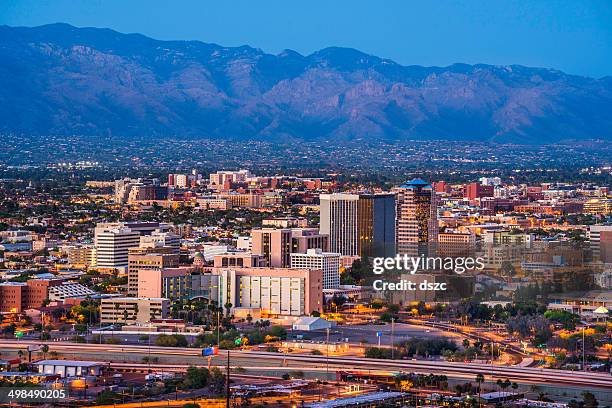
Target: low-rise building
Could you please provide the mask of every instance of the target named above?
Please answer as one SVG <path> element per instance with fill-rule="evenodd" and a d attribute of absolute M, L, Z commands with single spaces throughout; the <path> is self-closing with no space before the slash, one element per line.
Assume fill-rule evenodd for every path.
<path fill-rule="evenodd" d="M 64 301 L 69 298 L 84 298 L 93 296 L 98 294 L 94 291 L 85 286 L 78 283 L 72 282 L 63 282 L 59 285 L 50 286 L 48 290 L 48 299 L 51 301 Z"/>
<path fill-rule="evenodd" d="M 166 298 L 149 298 L 127 297 L 114 297 L 110 298 L 102 299 L 100 308 L 101 312 L 101 323 L 106 324 L 118 323 L 129 324 L 137 323 L 144 324 L 157 319 L 164 319 L 169 316 L 170 300 Z"/>
<path fill-rule="evenodd" d="M 42 360 L 32 364 L 37 367 L 40 374 L 53 375 L 57 375 L 63 378 L 67 377 L 96 376 L 101 375 L 104 368 L 107 364 L 102 362 L 86 361 L 62 360 Z"/>
<path fill-rule="evenodd" d="M 269 268 L 213 268 L 212 274 L 219 276 L 221 304 L 231 304 L 231 310 L 251 311 L 263 317 L 286 316 L 299 316 L 310 315 L 313 311 L 321 312 L 323 304 L 323 270 L 316 270 L 285 268 Z"/>

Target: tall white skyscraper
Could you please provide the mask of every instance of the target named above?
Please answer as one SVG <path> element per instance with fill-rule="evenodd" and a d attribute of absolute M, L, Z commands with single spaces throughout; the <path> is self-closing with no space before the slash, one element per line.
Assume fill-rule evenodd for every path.
<path fill-rule="evenodd" d="M 96 263 L 98 268 L 127 268 L 128 264 L 128 249 L 132 247 L 138 247 L 140 242 L 140 233 L 125 227 L 121 228 L 103 229 L 96 229 L 95 242 L 96 255 L 97 259 Z"/>
<path fill-rule="evenodd" d="M 354 256 L 358 255 L 358 249 L 357 218 L 359 195 L 353 194 L 320 194 L 320 233 L 329 235 L 329 251 L 348 256 Z"/>

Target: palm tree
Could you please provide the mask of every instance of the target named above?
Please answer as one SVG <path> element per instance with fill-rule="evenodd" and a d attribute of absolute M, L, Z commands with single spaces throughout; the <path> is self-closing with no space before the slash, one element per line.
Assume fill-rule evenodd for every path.
<path fill-rule="evenodd" d="M 43 354 L 43 359 L 46 359 L 46 354 L 49 350 L 49 346 L 46 344 L 45 344 L 41 346 L 41 349 L 40 349 Z"/>
<path fill-rule="evenodd" d="M 118 314 L 120 307 L 121 307 L 119 303 L 115 303 L 114 307 L 115 309 L 115 313 L 114 315 L 115 325 L 118 321 Z"/>
<path fill-rule="evenodd" d="M 481 385 L 485 380 L 484 376 L 480 373 L 479 372 L 476 376 L 475 381 L 477 382 L 478 386 L 478 394 L 479 402 L 480 404 L 481 389 Z"/>
<path fill-rule="evenodd" d="M 511 383 L 509 379 L 507 379 L 501 384 L 502 390 L 506 391 L 504 390 L 512 385 L 511 384 Z"/>
<path fill-rule="evenodd" d="M 463 347 L 467 349 L 470 345 L 470 343 L 469 339 L 465 338 L 467 339 L 464 339 L 462 345 L 463 343 Z"/>

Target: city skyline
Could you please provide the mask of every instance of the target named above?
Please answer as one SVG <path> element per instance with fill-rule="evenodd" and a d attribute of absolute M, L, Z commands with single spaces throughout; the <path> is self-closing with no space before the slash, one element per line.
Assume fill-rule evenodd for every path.
<path fill-rule="evenodd" d="M 58 1 L 7 0 L 0 7 L 0 405 L 217 408 L 595 408 L 612 406 L 612 9 L 606 1 L 485 0 L 288 2 L 217 1 Z"/>

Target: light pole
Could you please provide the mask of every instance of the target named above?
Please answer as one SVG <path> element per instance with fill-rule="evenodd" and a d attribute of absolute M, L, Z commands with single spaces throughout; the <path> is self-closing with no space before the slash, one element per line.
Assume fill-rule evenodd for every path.
<path fill-rule="evenodd" d="M 391 359 L 394 359 L 394 319 L 392 316 L 391 321 Z"/>
<path fill-rule="evenodd" d="M 217 297 L 217 348 L 219 351 L 220 347 L 220 313 L 221 295 L 221 281 L 222 277 L 220 275 L 217 281 L 218 296 Z"/>
<path fill-rule="evenodd" d="M 227 353 L 227 372 L 226 391 L 226 408 L 230 408 L 230 351 L 228 348 Z"/>
<path fill-rule="evenodd" d="M 329 338 L 330 330 L 329 326 L 326 330 L 326 379 L 329 379 Z"/>
<path fill-rule="evenodd" d="M 582 335 L 582 342 L 583 366 L 583 371 L 586 371 L 585 356 L 586 343 L 585 342 L 585 335 L 586 325 L 583 326 Z"/>

